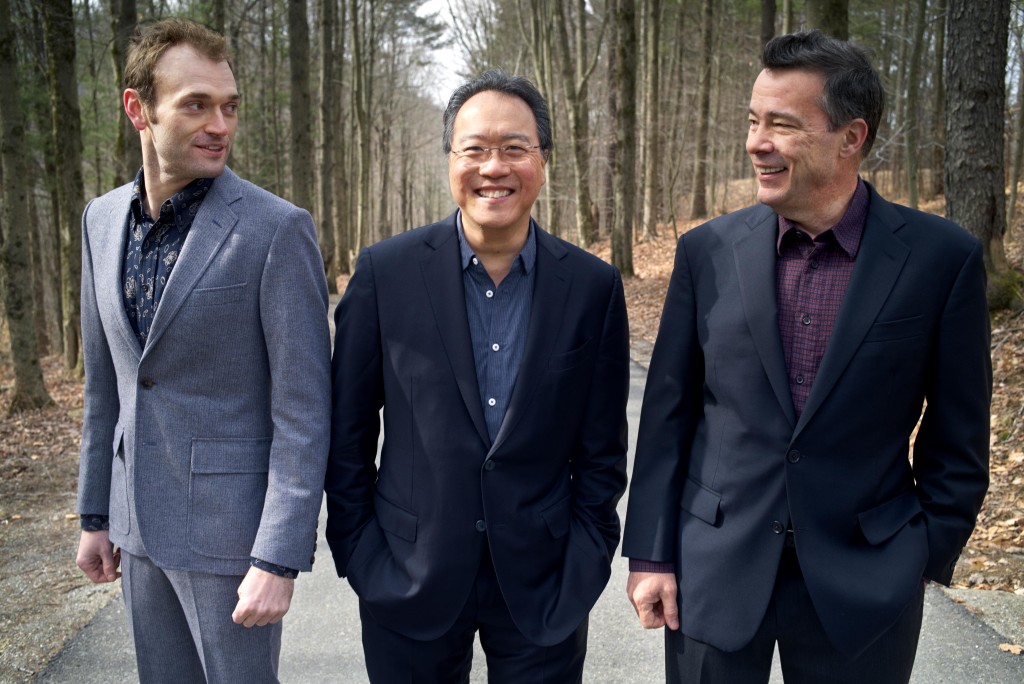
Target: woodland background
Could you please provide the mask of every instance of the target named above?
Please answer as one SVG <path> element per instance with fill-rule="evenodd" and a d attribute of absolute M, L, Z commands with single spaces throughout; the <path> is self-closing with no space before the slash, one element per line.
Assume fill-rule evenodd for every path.
<path fill-rule="evenodd" d="M 441 112 L 452 83 L 496 66 L 534 79 L 553 108 L 555 149 L 535 215 L 547 229 L 612 261 L 624 274 L 634 353 L 641 359 L 655 336 L 676 235 L 709 217 L 754 202 L 756 183 L 744 149 L 749 95 L 763 42 L 775 34 L 816 27 L 869 48 L 887 89 L 888 107 L 863 175 L 888 198 L 951 217 L 984 241 L 993 329 L 992 483 L 974 535 L 956 570 L 957 585 L 1024 593 L 1024 314 L 1022 310 L 1020 178 L 1024 148 L 1024 0 L 301 0 L 0 0 L 0 414 L 0 491 L 0 681 L 28 681 L 113 594 L 109 586 L 91 585 L 73 565 L 78 523 L 74 507 L 82 408 L 79 316 L 80 216 L 87 200 L 129 180 L 142 163 L 137 138 L 120 108 L 121 72 L 127 38 L 138 23 L 171 15 L 193 17 L 228 34 L 235 54 L 234 70 L 243 98 L 239 134 L 230 164 L 237 173 L 313 212 L 331 290 L 343 285 L 361 246 L 447 215 L 453 208 L 441 146 Z"/>
<path fill-rule="evenodd" d="M 633 246 L 687 220 L 720 213 L 735 200 L 733 181 L 753 175 L 743 147 L 747 103 L 762 43 L 774 34 L 815 27 L 871 49 L 886 86 L 890 105 L 863 173 L 882 193 L 914 205 L 944 195 L 947 214 L 984 240 L 994 308 L 1016 305 L 1020 299 L 1020 278 L 1005 257 L 1004 239 L 1014 211 L 1024 143 L 1021 82 L 1024 77 L 1024 6 L 1016 0 L 322 0 L 0 0 L 0 55 L 3 203 L 0 260 L 5 349 L 15 370 L 11 412 L 49 404 L 38 359 L 60 353 L 69 373 L 82 374 L 79 321 L 80 217 L 85 201 L 131 179 L 141 162 L 137 139 L 120 107 L 121 75 L 127 39 L 138 23 L 171 15 L 195 17 L 228 35 L 235 53 L 234 69 L 243 97 L 242 122 L 231 165 L 239 174 L 313 212 L 331 290 L 364 245 L 441 217 L 451 209 L 439 140 L 442 102 L 436 85 L 447 71 L 471 77 L 494 65 L 532 77 L 552 105 L 556 146 L 536 215 L 549 230 L 584 247 L 610 236 L 610 259 L 628 279 L 634 274 Z"/>

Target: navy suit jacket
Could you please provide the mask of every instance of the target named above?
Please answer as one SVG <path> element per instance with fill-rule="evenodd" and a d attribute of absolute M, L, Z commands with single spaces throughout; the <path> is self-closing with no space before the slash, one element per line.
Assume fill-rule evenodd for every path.
<path fill-rule="evenodd" d="M 724 650 L 735 651 L 751 640 L 771 598 L 787 525 L 795 531 L 796 551 L 816 611 L 836 648 L 853 655 L 862 651 L 894 621 L 918 591 L 922 576 L 948 584 L 958 555 L 970 534 L 987 487 L 991 369 L 984 269 L 979 241 L 949 221 L 886 202 L 871 188 L 869 212 L 854 271 L 805 410 L 795 418 L 778 326 L 775 279 L 777 215 L 763 204 L 720 217 L 681 236 L 644 398 L 623 549 L 628 557 L 676 563 L 683 633 Z M 907 444 L 927 402 L 910 463 Z"/>
<path fill-rule="evenodd" d="M 587 615 L 606 584 L 621 529 L 615 507 L 626 484 L 626 401 L 628 390 L 628 329 L 621 279 L 614 267 L 534 226 L 537 243 L 536 280 L 524 354 L 504 421 L 492 445 L 484 421 L 471 345 L 454 213 L 444 221 L 404 233 L 365 249 L 335 314 L 332 439 L 326 482 L 328 516 L 327 535 L 339 575 L 347 578 L 377 622 L 418 640 L 437 638 L 451 627 L 471 591 L 487 541 L 500 586 L 515 623 L 526 637 L 543 646 L 563 641 Z M 375 461 L 382 408 L 384 435 L 378 466 Z"/>

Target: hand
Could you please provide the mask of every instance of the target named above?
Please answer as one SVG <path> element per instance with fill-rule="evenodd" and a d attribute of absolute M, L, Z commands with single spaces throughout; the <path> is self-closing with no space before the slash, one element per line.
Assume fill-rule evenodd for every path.
<path fill-rule="evenodd" d="M 275 624 L 280 621 L 289 609 L 294 587 L 294 580 L 276 575 L 251 566 L 237 590 L 239 600 L 232 614 L 233 623 L 241 624 L 247 628 Z"/>
<path fill-rule="evenodd" d="M 109 538 L 109 533 L 105 530 L 99 531 L 82 531 L 76 559 L 76 564 L 93 583 L 103 583 L 112 582 L 119 578 L 121 574 L 118 569 L 120 565 L 120 549 L 115 549 Z"/>
<path fill-rule="evenodd" d="M 627 583 L 627 594 L 638 615 L 641 625 L 646 629 L 655 629 L 665 626 L 672 630 L 679 629 L 679 615 L 676 601 L 677 593 L 677 585 L 674 573 L 630 572 Z"/>

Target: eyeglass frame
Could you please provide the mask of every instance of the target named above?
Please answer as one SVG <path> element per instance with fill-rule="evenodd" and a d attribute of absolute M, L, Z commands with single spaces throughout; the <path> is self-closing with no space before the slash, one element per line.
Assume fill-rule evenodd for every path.
<path fill-rule="evenodd" d="M 499 146 L 488 146 L 472 145 L 458 150 L 452 149 L 450 153 L 465 163 L 478 166 L 490 161 L 492 151 L 497 151 L 499 160 L 505 163 L 515 164 L 528 159 L 532 150 L 539 150 L 543 160 L 547 160 L 549 151 L 541 145 L 526 145 L 511 144 Z M 524 150 L 524 155 L 519 158 L 509 159 L 505 155 L 510 148 L 519 148 Z M 486 153 L 486 157 L 478 160 L 473 159 L 467 155 L 467 151 L 477 148 L 479 152 Z M 477 154 L 476 150 L 468 154 Z"/>

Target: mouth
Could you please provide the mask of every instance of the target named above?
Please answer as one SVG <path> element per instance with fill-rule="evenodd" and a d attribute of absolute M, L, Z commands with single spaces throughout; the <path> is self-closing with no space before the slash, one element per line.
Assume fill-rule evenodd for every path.
<path fill-rule="evenodd" d="M 765 167 L 755 167 L 756 173 L 760 176 L 764 176 L 773 174 L 780 173 L 786 170 L 786 167 L 782 166 L 774 167 L 763 166 Z"/>
<path fill-rule="evenodd" d="M 506 197 L 512 194 L 512 191 L 508 189 L 502 189 L 500 190 L 478 190 L 477 193 L 481 198 L 498 199 Z"/>
<path fill-rule="evenodd" d="M 227 144 L 201 144 L 195 146 L 204 151 L 212 155 L 219 155 L 223 153 L 227 148 Z"/>

